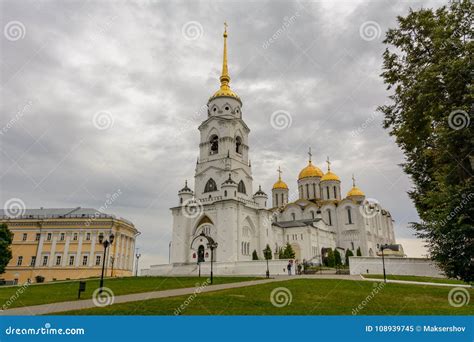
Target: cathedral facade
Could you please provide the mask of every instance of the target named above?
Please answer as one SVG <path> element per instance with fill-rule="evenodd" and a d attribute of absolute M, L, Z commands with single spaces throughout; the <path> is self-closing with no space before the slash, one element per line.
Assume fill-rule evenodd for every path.
<path fill-rule="evenodd" d="M 207 104 L 207 117 L 198 128 L 200 133 L 199 154 L 194 177 L 194 190 L 186 184 L 178 193 L 178 204 L 172 208 L 173 228 L 169 267 L 191 271 L 195 265 L 209 262 L 212 257 L 218 270 L 219 264 L 234 265 L 251 263 L 255 252 L 261 261 L 267 244 L 271 249 L 273 262 L 278 261 L 279 251 L 289 243 L 295 252 L 295 259 L 320 264 L 326 248 L 339 249 L 342 254 L 349 248 L 355 256 L 358 248 L 363 256 L 375 256 L 381 245 L 395 243 L 392 216 L 380 204 L 367 202 L 364 193 L 356 186 L 354 178 L 351 190 L 344 197 L 341 192 L 341 180 L 330 168 L 329 159 L 326 173 L 314 165 L 311 159 L 311 151 L 306 165 L 299 174 L 297 182 L 298 196 L 290 196 L 289 188 L 282 178 L 280 168 L 278 176 L 269 196 L 259 187 L 254 189 L 251 165 L 249 159 L 249 129 L 243 119 L 241 98 L 231 89 L 227 61 L 227 31 L 225 29 L 223 63 L 219 90 L 210 97 Z M 211 251 L 207 236 L 217 243 L 217 247 Z M 227 273 L 239 273 L 231 270 L 227 269 Z M 298 197 L 295 201 L 290 197 Z"/>

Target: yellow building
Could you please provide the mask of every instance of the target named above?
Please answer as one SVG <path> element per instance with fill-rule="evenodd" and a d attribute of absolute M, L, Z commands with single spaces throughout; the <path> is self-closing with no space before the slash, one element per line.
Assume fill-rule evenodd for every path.
<path fill-rule="evenodd" d="M 107 249 L 106 266 L 106 276 L 122 277 L 132 275 L 135 251 L 135 240 L 139 232 L 130 221 L 100 212 L 94 209 L 79 208 L 37 209 L 26 209 L 19 215 L 9 216 L 4 210 L 0 210 L 0 223 L 5 223 L 14 235 L 11 247 L 12 257 L 4 274 L 0 274 L 0 279 L 10 282 L 21 283 L 29 281 L 34 282 L 37 276 L 43 276 L 45 281 L 75 279 L 93 277 L 100 277 L 101 273 L 104 254 L 104 246 L 98 242 L 101 235 L 106 239 L 113 233 L 114 240 L 111 246 Z"/>

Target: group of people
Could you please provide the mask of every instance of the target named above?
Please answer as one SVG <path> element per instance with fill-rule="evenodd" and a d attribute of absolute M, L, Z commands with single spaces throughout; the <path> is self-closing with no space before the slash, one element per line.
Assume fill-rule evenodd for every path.
<path fill-rule="evenodd" d="M 304 262 L 303 264 L 298 262 L 298 260 L 295 260 L 295 267 L 296 271 L 295 273 L 296 275 L 300 275 L 303 273 L 304 269 Z M 293 260 L 290 260 L 287 265 L 288 276 L 292 274 Z"/>

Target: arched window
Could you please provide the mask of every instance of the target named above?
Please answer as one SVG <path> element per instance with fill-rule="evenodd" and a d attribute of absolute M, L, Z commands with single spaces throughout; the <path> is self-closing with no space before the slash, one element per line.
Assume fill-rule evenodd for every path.
<path fill-rule="evenodd" d="M 307 196 L 308 200 L 310 198 L 309 189 L 309 184 L 306 184 L 306 188 Z"/>
<path fill-rule="evenodd" d="M 284 205 L 284 195 L 282 192 L 281 197 L 281 205 Z"/>
<path fill-rule="evenodd" d="M 328 223 L 331 227 L 332 225 L 332 219 L 331 210 L 329 209 L 327 209 L 328 221 Z"/>
<path fill-rule="evenodd" d="M 207 182 L 205 186 L 204 192 L 210 192 L 217 191 L 217 186 L 215 182 L 211 177 Z"/>
<path fill-rule="evenodd" d="M 311 184 L 313 185 L 313 190 L 314 198 L 316 198 L 316 184 L 315 183 Z"/>
<path fill-rule="evenodd" d="M 218 141 L 219 139 L 217 135 L 212 135 L 210 139 L 210 155 L 217 154 L 219 149 L 218 146 Z"/>
<path fill-rule="evenodd" d="M 224 196 L 227 197 L 227 190 L 224 191 Z"/>
<path fill-rule="evenodd" d="M 328 200 L 330 196 L 329 191 L 329 187 L 326 187 L 327 198 Z"/>
<path fill-rule="evenodd" d="M 246 190 L 244 182 L 241 180 L 238 184 L 238 192 L 246 194 Z"/>
<path fill-rule="evenodd" d="M 275 207 L 278 207 L 278 194 L 275 194 Z"/>
<path fill-rule="evenodd" d="M 337 196 L 337 191 L 336 186 L 333 187 L 334 193 L 334 197 L 336 200 Z"/>
<path fill-rule="evenodd" d="M 237 136 L 235 140 L 235 147 L 236 153 L 241 154 L 242 154 L 242 141 L 241 137 Z"/>
<path fill-rule="evenodd" d="M 352 221 L 352 217 L 351 208 L 349 207 L 346 208 L 347 212 L 348 224 L 352 224 L 353 223 Z"/>
<path fill-rule="evenodd" d="M 292 220 L 294 221 L 296 218 L 296 217 L 295 213 L 291 213 Z"/>

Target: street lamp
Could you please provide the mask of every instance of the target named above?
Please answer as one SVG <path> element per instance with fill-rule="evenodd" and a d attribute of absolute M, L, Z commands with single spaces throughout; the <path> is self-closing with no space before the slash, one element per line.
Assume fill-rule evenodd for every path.
<path fill-rule="evenodd" d="M 140 255 L 142 254 L 138 253 L 134 256 L 136 256 L 135 274 L 135 277 L 137 277 L 138 273 L 138 266 L 139 258 L 142 256 Z"/>
<path fill-rule="evenodd" d="M 381 245 L 382 258 L 383 268 L 383 273 L 384 283 L 386 283 L 386 273 L 384 259 L 384 249 L 387 249 L 388 247 L 388 246 L 386 243 L 385 245 Z"/>
<path fill-rule="evenodd" d="M 114 239 L 114 234 L 111 233 L 108 238 L 104 240 L 104 234 L 100 232 L 99 237 L 99 243 L 103 245 L 104 249 L 103 256 L 103 260 L 101 276 L 99 293 L 102 293 L 104 277 L 105 264 L 106 254 L 107 248 L 113 243 Z"/>
<path fill-rule="evenodd" d="M 211 237 L 206 235 L 205 234 L 203 230 L 200 234 L 193 239 L 191 243 L 191 246 L 193 246 L 194 241 L 199 238 L 204 238 L 208 241 L 207 246 L 211 251 L 211 266 L 210 279 L 210 283 L 213 284 L 213 268 L 214 250 L 218 247 L 218 243 L 214 241 L 215 240 Z"/>
<path fill-rule="evenodd" d="M 266 267 L 267 265 L 266 274 L 266 275 L 267 280 L 270 276 L 269 267 L 269 260 L 271 256 L 272 250 L 268 248 L 267 250 L 267 248 L 263 250 L 264 256 L 266 260 Z"/>

